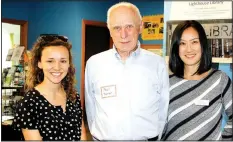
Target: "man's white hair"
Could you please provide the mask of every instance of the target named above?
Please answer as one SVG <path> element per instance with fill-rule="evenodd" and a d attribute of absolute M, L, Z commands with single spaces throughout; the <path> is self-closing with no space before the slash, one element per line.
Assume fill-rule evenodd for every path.
<path fill-rule="evenodd" d="M 127 7 L 131 9 L 131 10 L 135 12 L 135 13 L 138 17 L 140 21 L 142 21 L 142 17 L 139 10 L 134 4 L 127 2 L 120 2 L 112 6 L 108 9 L 107 16 L 107 26 L 110 27 L 110 16 L 113 10 L 118 8 L 121 7 Z"/>

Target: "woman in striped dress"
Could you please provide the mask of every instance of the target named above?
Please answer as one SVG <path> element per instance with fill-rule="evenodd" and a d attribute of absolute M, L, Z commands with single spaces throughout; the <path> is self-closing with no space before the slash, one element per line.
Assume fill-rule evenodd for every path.
<path fill-rule="evenodd" d="M 171 48 L 171 54 L 169 58 L 169 68 L 173 73 L 170 77 L 170 98 L 167 123 L 163 140 L 221 140 L 224 138 L 232 140 L 232 83 L 229 77 L 223 72 L 212 68 L 212 60 L 211 50 L 208 45 L 206 34 L 202 26 L 199 22 L 193 20 L 191 21 L 185 21 L 179 24 L 175 29 L 172 37 Z M 223 120 L 222 113 L 224 109 L 228 119 L 227 124 L 224 129 L 221 129 Z"/>

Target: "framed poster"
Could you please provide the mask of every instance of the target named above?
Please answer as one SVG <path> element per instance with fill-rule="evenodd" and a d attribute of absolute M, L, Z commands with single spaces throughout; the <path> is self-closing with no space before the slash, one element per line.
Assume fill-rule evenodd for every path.
<path fill-rule="evenodd" d="M 143 19 L 143 30 L 141 35 L 143 40 L 159 40 L 163 39 L 163 24 L 164 22 L 163 15 L 153 15 L 149 16 L 145 16 L 141 19 Z"/>

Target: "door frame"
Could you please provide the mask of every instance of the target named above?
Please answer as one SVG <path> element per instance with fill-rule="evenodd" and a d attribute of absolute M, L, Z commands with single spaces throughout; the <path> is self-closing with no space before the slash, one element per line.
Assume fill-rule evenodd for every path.
<path fill-rule="evenodd" d="M 28 43 L 28 22 L 24 20 L 18 20 L 14 19 L 2 18 L 2 23 L 7 23 L 16 25 L 20 25 L 20 46 L 24 46 L 25 48 L 26 49 L 27 49 Z"/>
<path fill-rule="evenodd" d="M 81 57 L 81 85 L 80 95 L 81 101 L 81 105 L 84 111 L 85 105 L 84 106 L 85 98 L 85 94 L 84 96 L 85 90 L 85 44 L 86 28 L 87 24 L 89 26 L 106 27 L 107 29 L 107 24 L 106 22 L 96 21 L 82 19 L 82 40 Z M 110 48 L 112 47 L 113 43 L 111 37 L 110 38 Z"/>

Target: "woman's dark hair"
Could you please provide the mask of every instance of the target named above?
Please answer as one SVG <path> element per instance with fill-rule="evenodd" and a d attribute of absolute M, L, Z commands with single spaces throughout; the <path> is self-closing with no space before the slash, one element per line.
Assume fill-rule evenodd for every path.
<path fill-rule="evenodd" d="M 73 64 L 71 52 L 72 44 L 68 42 L 68 38 L 64 36 L 48 34 L 49 35 L 41 35 L 34 44 L 30 54 L 31 55 L 28 66 L 29 68 L 27 72 L 25 87 L 26 90 L 30 90 L 43 81 L 44 77 L 43 70 L 38 67 L 38 62 L 42 61 L 41 60 L 42 52 L 46 47 L 51 46 L 65 46 L 69 53 L 69 60 L 70 66 L 68 72 L 66 76 L 61 82 L 62 86 L 63 86 L 65 91 L 67 95 L 67 98 L 72 101 L 76 101 L 77 92 L 75 88 L 75 82 L 76 84 L 75 75 L 75 69 Z"/>
<path fill-rule="evenodd" d="M 199 39 L 201 47 L 201 57 L 199 66 L 197 70 L 193 75 L 197 74 L 199 75 L 209 70 L 212 66 L 212 59 L 211 50 L 209 46 L 208 47 L 208 42 L 206 34 L 204 29 L 200 23 L 194 20 L 186 20 L 188 21 L 184 21 L 178 24 L 174 31 L 172 36 L 170 52 L 169 61 L 169 69 L 177 76 L 183 78 L 184 74 L 184 64 L 179 55 L 179 47 L 182 35 L 185 30 L 191 27 L 195 29 L 197 32 L 199 36 Z"/>

